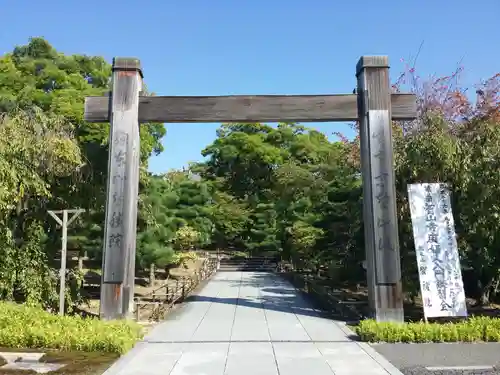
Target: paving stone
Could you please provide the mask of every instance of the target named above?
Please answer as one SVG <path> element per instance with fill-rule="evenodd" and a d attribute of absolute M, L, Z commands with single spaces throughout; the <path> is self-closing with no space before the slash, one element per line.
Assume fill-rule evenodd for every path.
<path fill-rule="evenodd" d="M 351 340 L 349 332 L 338 322 L 324 318 L 286 281 L 271 273 L 257 272 L 218 272 L 202 290 L 181 308 L 153 329 L 144 341 L 114 364 L 104 375 L 130 375 L 134 374 L 149 375 L 279 375 L 375 375 L 390 374 L 374 358 L 380 354 L 370 354 L 359 344 Z M 392 368 L 390 375 L 402 374 Z"/>
<path fill-rule="evenodd" d="M 0 352 L 0 356 L 8 363 L 0 367 L 0 369 L 9 370 L 30 370 L 34 371 L 38 373 L 47 373 L 51 371 L 55 371 L 65 366 L 65 364 L 61 364 L 38 362 L 46 353 L 40 353 L 30 352 L 26 353 L 20 352 Z"/>
<path fill-rule="evenodd" d="M 229 343 L 203 344 L 197 343 L 195 344 L 191 344 L 183 354 L 170 373 L 170 375 L 207 375 L 218 374 L 222 375 L 224 372 Z"/>
<path fill-rule="evenodd" d="M 38 362 L 45 354 L 46 353 L 26 352 L 0 352 L 0 356 L 5 359 L 8 363 L 15 362 L 19 359 L 23 360 L 24 361 L 33 361 Z"/>
<path fill-rule="evenodd" d="M 303 374 L 326 375 L 330 375 L 334 374 L 330 367 L 323 357 L 321 353 L 313 343 L 273 343 L 274 350 L 280 375 L 296 375 Z"/>
<path fill-rule="evenodd" d="M 9 363 L 5 365 L 0 367 L 0 369 L 7 370 L 23 370 L 27 371 L 29 370 L 34 371 L 38 373 L 47 373 L 51 371 L 55 371 L 65 366 L 64 364 L 41 363 L 33 362 L 18 362 L 14 363 Z"/>
<path fill-rule="evenodd" d="M 236 343 L 231 343 L 230 346 L 224 375 L 278 375 L 278 371 L 275 358 L 273 352 L 272 344 L 269 342 L 253 342 L 249 343 L 240 342 Z"/>

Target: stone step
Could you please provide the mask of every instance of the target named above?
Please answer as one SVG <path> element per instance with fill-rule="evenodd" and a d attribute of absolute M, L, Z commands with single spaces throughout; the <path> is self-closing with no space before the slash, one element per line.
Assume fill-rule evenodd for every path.
<path fill-rule="evenodd" d="M 273 261 L 273 259 L 269 258 L 221 258 L 224 260 L 242 261 Z"/>
<path fill-rule="evenodd" d="M 221 265 L 218 271 L 223 272 L 273 272 L 277 269 L 275 267 L 265 266 L 251 266 L 253 267 L 246 266 L 248 267 L 242 266 L 223 266 Z"/>
<path fill-rule="evenodd" d="M 220 267 L 226 267 L 231 268 L 240 267 L 275 267 L 278 265 L 274 264 L 226 264 L 222 263 L 221 262 Z"/>
<path fill-rule="evenodd" d="M 255 257 L 243 258 L 224 258 L 220 260 L 220 266 L 219 271 L 224 272 L 275 272 L 277 267 L 277 261 L 273 258 L 261 256 L 253 256 Z"/>
<path fill-rule="evenodd" d="M 221 260 L 220 263 L 223 264 L 233 265 L 246 264 L 276 264 L 275 262 L 271 262 L 255 261 L 245 261 L 225 260 Z"/>
<path fill-rule="evenodd" d="M 226 269 L 235 269 L 239 270 L 244 269 L 275 269 L 278 267 L 271 265 L 238 265 L 230 266 L 220 265 L 219 269 L 223 270 Z"/>

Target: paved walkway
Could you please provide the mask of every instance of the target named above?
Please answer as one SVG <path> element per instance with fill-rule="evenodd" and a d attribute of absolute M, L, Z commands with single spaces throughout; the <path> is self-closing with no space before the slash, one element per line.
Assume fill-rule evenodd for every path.
<path fill-rule="evenodd" d="M 285 375 L 384 375 L 401 373 L 367 344 L 352 341 L 348 336 L 352 334 L 342 323 L 322 318 L 294 289 L 289 283 L 272 274 L 244 272 L 222 272 L 216 274 L 203 289 L 180 309 L 169 315 L 168 319 L 155 327 L 145 339 L 112 366 L 104 375 Z"/>

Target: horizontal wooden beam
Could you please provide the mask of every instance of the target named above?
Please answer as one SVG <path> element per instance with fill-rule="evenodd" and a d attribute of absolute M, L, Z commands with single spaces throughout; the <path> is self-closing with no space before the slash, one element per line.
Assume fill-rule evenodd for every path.
<path fill-rule="evenodd" d="M 66 210 L 52 210 L 48 211 L 51 212 L 55 214 L 61 214 L 65 211 L 67 211 L 69 213 L 82 213 L 86 211 L 83 209 L 68 209 Z"/>
<path fill-rule="evenodd" d="M 357 95 L 352 94 L 344 95 L 270 95 L 234 96 L 141 96 L 139 108 L 139 122 L 182 123 L 193 123 L 254 122 L 279 122 L 284 121 L 301 122 L 353 121 L 358 119 L 357 108 Z M 412 94 L 392 94 L 392 119 L 397 120 L 411 120 L 416 118 L 416 97 Z M 85 106 L 85 120 L 89 122 L 109 122 L 109 113 L 110 97 L 102 97 L 86 97 Z"/>

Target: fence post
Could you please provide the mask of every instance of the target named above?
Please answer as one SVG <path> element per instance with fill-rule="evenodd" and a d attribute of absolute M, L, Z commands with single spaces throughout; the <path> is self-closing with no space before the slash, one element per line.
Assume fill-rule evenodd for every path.
<path fill-rule="evenodd" d="M 140 307 L 138 301 L 136 301 L 134 302 L 135 306 L 135 316 L 137 323 L 140 319 Z"/>
<path fill-rule="evenodd" d="M 370 307 L 376 321 L 387 321 L 402 322 L 404 318 L 397 219 L 392 134 L 391 97 L 388 56 L 362 56 L 356 67 L 358 101 L 358 115 L 360 130 L 363 194 L 363 210 L 365 234 L 365 241 Z"/>

